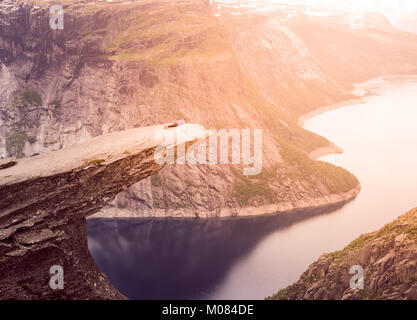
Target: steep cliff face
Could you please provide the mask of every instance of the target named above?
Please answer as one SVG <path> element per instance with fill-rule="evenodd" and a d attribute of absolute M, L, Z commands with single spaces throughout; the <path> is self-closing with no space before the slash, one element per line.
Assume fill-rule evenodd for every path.
<path fill-rule="evenodd" d="M 352 190 L 357 194 L 358 181 L 343 169 L 308 159 L 308 153 L 329 143 L 325 139 L 305 131 L 297 125 L 298 116 L 319 106 L 346 98 L 345 89 L 325 75 L 301 40 L 271 17 L 257 16 L 233 16 L 217 17 L 210 13 L 205 1 L 138 1 L 130 4 L 99 2 L 64 2 L 64 30 L 50 30 L 49 25 L 49 1 L 19 3 L 7 1 L 1 3 L 1 73 L 2 77 L 0 135 L 0 151 L 2 155 L 20 157 L 56 150 L 101 134 L 186 117 L 209 128 L 263 128 L 263 174 L 250 179 L 242 175 L 242 167 L 221 165 L 201 166 L 176 165 L 152 180 L 148 179 L 119 196 L 106 211 L 108 215 L 173 215 L 200 216 L 237 215 L 248 208 L 268 208 L 272 211 L 323 204 L 333 197 Z"/>
<path fill-rule="evenodd" d="M 375 232 L 363 235 L 348 245 L 343 250 L 324 255 L 311 265 L 296 283 L 282 290 L 269 298 L 274 299 L 413 299 L 417 299 L 417 209 L 414 209 Z M 354 276 L 348 272 L 355 265 L 361 266 L 364 270 L 363 290 L 350 288 L 350 279 Z"/>
<path fill-rule="evenodd" d="M 241 166 L 211 165 L 173 165 L 155 178 L 145 180 L 119 195 L 101 214 L 105 216 L 163 216 L 172 215 L 204 217 L 275 212 L 296 207 L 307 207 L 351 199 L 359 192 L 358 181 L 343 169 L 309 159 L 307 154 L 330 143 L 326 139 L 305 131 L 298 126 L 298 116 L 321 106 L 350 97 L 346 92 L 351 89 L 353 83 L 367 77 L 389 73 L 415 72 L 417 49 L 409 35 L 388 30 L 355 30 L 344 20 L 333 26 L 335 18 L 313 18 L 301 14 L 288 21 L 286 10 L 259 15 L 242 9 L 240 13 L 224 10 L 220 16 L 214 15 L 205 1 L 142 1 L 130 3 L 115 2 L 60 1 L 64 8 L 64 30 L 52 30 L 49 25 L 51 1 L 3 1 L 0 5 L 0 84 L 0 156 L 22 157 L 57 150 L 105 133 L 186 117 L 209 128 L 263 128 L 263 172 L 250 179 L 243 175 Z M 386 43 L 399 40 L 407 53 L 393 60 L 384 55 Z M 362 54 L 347 49 L 351 40 L 369 43 Z M 331 42 L 321 38 L 312 41 L 306 33 L 307 28 L 317 38 L 323 30 L 331 30 Z M 371 69 L 362 67 L 369 62 L 376 65 Z"/>
<path fill-rule="evenodd" d="M 118 194 L 140 180 L 158 172 L 163 167 L 157 160 L 155 150 L 161 143 L 157 134 L 160 129 L 174 134 L 174 129 L 164 130 L 161 125 L 128 130 L 101 136 L 84 143 L 76 144 L 64 149 L 35 157 L 0 163 L 0 283 L 1 287 L 0 298 L 15 299 L 106 299 L 123 298 L 110 284 L 104 275 L 100 273 L 88 251 L 85 218 L 97 212 Z M 206 131 L 200 126 L 186 125 L 179 129 L 185 138 L 183 142 L 174 143 L 171 147 L 176 148 L 185 142 L 186 146 L 192 142 L 206 137 Z M 62 266 L 64 273 L 64 289 L 54 291 L 49 285 L 51 266 Z"/>

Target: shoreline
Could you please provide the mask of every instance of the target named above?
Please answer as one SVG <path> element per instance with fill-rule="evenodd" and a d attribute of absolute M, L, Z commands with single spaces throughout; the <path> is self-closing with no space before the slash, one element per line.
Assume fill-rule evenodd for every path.
<path fill-rule="evenodd" d="M 136 215 L 131 211 L 114 207 L 106 209 L 106 214 L 100 211 L 86 218 L 89 219 L 108 219 L 131 218 L 150 218 L 165 219 L 169 218 L 192 219 L 251 218 L 272 215 L 277 215 L 286 212 L 298 210 L 303 210 L 323 208 L 329 207 L 340 204 L 344 204 L 353 200 L 357 197 L 361 190 L 360 181 L 356 187 L 346 192 L 338 194 L 332 194 L 317 198 L 302 200 L 295 203 L 286 202 L 278 203 L 256 207 L 234 208 L 223 208 L 219 211 L 200 211 L 186 208 L 180 209 L 155 209 L 143 210 L 140 215 Z M 313 111 L 300 116 L 297 124 L 302 127 L 306 120 L 325 112 L 337 109 L 354 104 L 359 104 L 365 102 L 360 97 L 342 101 L 326 106 L 321 107 Z M 342 149 L 332 143 L 328 145 L 314 150 L 308 155 L 312 160 L 316 160 L 321 157 L 331 154 L 339 154 L 344 153 Z"/>
<path fill-rule="evenodd" d="M 354 89 L 349 92 L 352 96 L 352 98 L 334 103 L 332 104 L 320 107 L 310 112 L 301 115 L 298 120 L 298 125 L 303 128 L 305 123 L 309 119 L 326 112 L 349 106 L 354 105 L 358 105 L 366 103 L 363 98 L 370 96 L 372 90 L 381 87 L 385 84 L 391 84 L 397 81 L 411 81 L 409 80 L 417 81 L 417 75 L 389 75 L 387 76 L 383 76 L 372 78 L 368 80 L 354 84 Z"/>
<path fill-rule="evenodd" d="M 314 150 L 310 153 L 309 154 L 310 159 L 315 160 L 330 154 L 341 154 L 343 153 L 343 149 L 332 143 L 328 146 L 319 148 Z"/>
<path fill-rule="evenodd" d="M 346 192 L 310 199 L 300 200 L 295 203 L 287 202 L 278 203 L 256 207 L 232 208 L 223 208 L 219 211 L 201 211 L 186 208 L 180 209 L 155 209 L 143 210 L 140 215 L 132 214 L 132 211 L 122 209 L 114 207 L 107 209 L 106 213 L 98 212 L 86 219 L 103 219 L 138 218 L 150 218 L 165 219 L 169 218 L 190 219 L 213 219 L 236 218 L 251 218 L 272 215 L 278 215 L 282 213 L 299 210 L 316 209 L 330 207 L 335 205 L 348 203 L 356 198 L 359 194 L 361 190 L 360 181 L 356 187 Z M 303 127 L 304 122 L 308 119 L 328 111 L 334 110 L 351 105 L 364 103 L 363 99 L 359 97 L 342 101 L 326 106 L 321 107 L 313 111 L 300 116 L 298 122 L 299 127 Z M 314 150 L 308 155 L 312 160 L 316 160 L 321 157 L 331 154 L 339 154 L 344 153 L 342 149 L 332 143 L 328 145 Z"/>
<path fill-rule="evenodd" d="M 223 208 L 219 211 L 200 211 L 186 208 L 180 209 L 155 209 L 143 210 L 140 215 L 135 215 L 130 211 L 117 208 L 108 209 L 105 214 L 100 212 L 88 217 L 88 219 L 106 219 L 129 218 L 153 218 L 164 219 L 169 218 L 192 219 L 200 218 L 205 219 L 244 218 L 249 218 L 280 214 L 286 212 L 298 210 L 304 210 L 330 207 L 339 204 L 344 204 L 353 200 L 358 196 L 361 190 L 361 184 L 360 181 L 356 187 L 344 193 L 334 194 L 317 198 L 300 200 L 294 203 L 287 202 L 265 205 L 258 207 L 232 208 Z M 400 76 L 390 75 L 388 76 L 378 77 L 354 84 L 354 90 L 350 92 L 355 97 L 354 91 L 361 93 L 356 95 L 356 98 L 352 98 L 321 107 L 300 116 L 298 120 L 298 124 L 302 129 L 307 120 L 326 112 L 349 106 L 363 104 L 365 103 L 364 97 L 371 95 L 371 90 L 380 87 L 385 84 L 399 80 L 412 80 L 417 81 L 417 75 L 410 75 Z M 330 144 L 319 148 L 310 152 L 309 156 L 313 161 L 330 154 L 340 154 L 344 152 L 341 148 L 330 142 Z"/>
<path fill-rule="evenodd" d="M 357 97 L 358 98 L 353 98 L 332 104 L 326 106 L 320 107 L 310 112 L 304 114 L 299 117 L 297 124 L 302 128 L 303 128 L 305 123 L 307 120 L 317 116 L 326 112 L 338 109 L 349 106 L 354 105 L 364 104 L 363 96 Z"/>
<path fill-rule="evenodd" d="M 156 209 L 142 210 L 140 216 L 131 211 L 114 207 L 106 209 L 106 214 L 100 211 L 91 216 L 86 219 L 108 219 L 131 218 L 150 218 L 165 219 L 169 218 L 192 219 L 251 218 L 279 214 L 292 211 L 325 208 L 340 204 L 344 204 L 353 200 L 358 196 L 361 190 L 360 181 L 357 186 L 346 192 L 310 199 L 300 200 L 294 203 L 288 202 L 275 203 L 258 207 L 230 208 L 223 208 L 219 211 L 201 211 L 186 208 L 180 209 Z M 313 111 L 300 116 L 298 122 L 299 127 L 303 127 L 304 122 L 308 119 L 328 111 L 335 110 L 347 106 L 364 103 L 364 100 L 359 97 L 342 101 L 326 106 L 321 107 Z M 312 151 L 308 156 L 314 161 L 321 157 L 331 154 L 340 154 L 344 152 L 341 148 L 330 142 L 330 144 Z"/>
<path fill-rule="evenodd" d="M 251 218 L 280 214 L 298 210 L 323 209 L 337 205 L 345 204 L 356 198 L 359 194 L 361 190 L 360 182 L 356 187 L 343 193 L 334 194 L 317 198 L 301 200 L 294 203 L 288 202 L 284 202 L 256 207 L 232 208 L 223 208 L 217 216 L 215 212 L 204 211 L 200 211 L 193 209 L 159 209 L 143 210 L 141 216 L 132 216 L 131 211 L 115 208 L 111 208 L 114 210 L 107 210 L 108 214 L 96 214 L 88 217 L 88 219 L 108 219 L 131 218 L 150 218 L 165 219 L 169 218 L 190 219 L 200 219 Z M 111 213 L 117 211 L 117 215 Z"/>

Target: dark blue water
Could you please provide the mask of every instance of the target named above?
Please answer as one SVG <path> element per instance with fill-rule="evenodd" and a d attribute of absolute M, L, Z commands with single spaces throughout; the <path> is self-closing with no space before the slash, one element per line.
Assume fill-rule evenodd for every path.
<path fill-rule="evenodd" d="M 89 219 L 87 225 L 89 249 L 101 271 L 105 273 L 113 285 L 122 293 L 130 299 L 193 299 L 216 298 L 216 292 L 225 281 L 230 270 L 240 261 L 250 254 L 262 239 L 272 232 L 285 229 L 298 222 L 327 213 L 340 207 L 340 206 L 322 210 L 295 211 L 273 216 L 246 218 L 232 218 L 211 220 L 195 219 L 146 219 L 142 218 L 114 219 Z M 257 295 L 266 295 L 253 288 Z"/>
<path fill-rule="evenodd" d="M 391 83 L 384 81 L 370 82 L 366 87 L 377 85 L 362 103 L 327 112 L 308 120 L 304 127 L 326 137 L 344 150 L 342 155 L 329 155 L 320 159 L 346 168 L 357 176 L 362 186 L 362 191 L 355 200 L 329 214 L 318 210 L 280 214 L 274 217 L 236 218 L 217 220 L 142 220 L 88 220 L 88 233 L 90 250 L 99 267 L 122 293 L 133 299 L 261 299 L 294 282 L 321 254 L 341 249 L 361 234 L 376 230 L 417 205 L 416 193 L 417 173 L 417 82 L 400 79 Z"/>

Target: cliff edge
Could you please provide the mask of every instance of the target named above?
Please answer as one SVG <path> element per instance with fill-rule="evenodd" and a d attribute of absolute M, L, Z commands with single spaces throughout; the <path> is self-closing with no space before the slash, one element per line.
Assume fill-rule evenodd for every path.
<path fill-rule="evenodd" d="M 106 299 L 123 298 L 98 269 L 88 251 L 85 218 L 97 212 L 118 194 L 135 183 L 161 170 L 165 166 L 155 161 L 155 150 L 161 143 L 158 132 L 162 130 L 169 134 L 183 133 L 183 142 L 187 147 L 190 143 L 206 137 L 206 130 L 200 126 L 191 124 L 172 129 L 164 129 L 161 125 L 133 129 L 109 134 L 53 152 L 30 158 L 15 160 L 3 160 L 0 166 L 0 221 L 0 299 Z M 48 284 L 51 278 L 50 269 L 54 265 L 62 266 L 64 273 L 64 290 L 52 290 Z M 174 143 L 171 147 L 178 148 L 181 143 Z"/>

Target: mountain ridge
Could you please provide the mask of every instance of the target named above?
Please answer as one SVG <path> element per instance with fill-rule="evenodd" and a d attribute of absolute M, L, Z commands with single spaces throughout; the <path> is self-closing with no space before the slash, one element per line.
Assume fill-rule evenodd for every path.
<path fill-rule="evenodd" d="M 298 127 L 299 116 L 322 106 L 349 99 L 357 77 L 337 80 L 322 67 L 323 57 L 306 44 L 299 27 L 281 20 L 278 14 L 247 14 L 235 15 L 226 12 L 218 17 L 213 15 L 206 1 L 191 0 L 182 2 L 142 0 L 129 4 L 100 2 L 88 5 L 88 1 L 62 1 L 65 13 L 65 30 L 49 30 L 48 1 L 14 3 L 6 0 L 1 6 L 1 68 L 2 78 L 0 134 L 0 153 L 4 156 L 22 157 L 59 149 L 109 132 L 166 122 L 185 117 L 208 128 L 263 128 L 263 161 L 265 173 L 251 179 L 242 175 L 240 166 L 195 166 L 179 165 L 166 168 L 153 179 L 146 179 L 118 196 L 101 214 L 111 216 L 121 211 L 130 216 L 188 216 L 213 217 L 225 215 L 238 215 L 242 212 L 287 204 L 304 207 L 358 188 L 358 180 L 345 170 L 326 163 L 310 160 L 311 151 L 331 145 L 326 139 Z M 340 24 L 335 32 L 352 34 L 360 39 L 360 33 L 351 29 L 350 24 Z M 407 71 L 417 71 L 415 60 Z M 388 72 L 403 72 L 393 65 Z M 305 23 L 311 23 L 310 18 L 301 17 Z M 385 61 L 383 56 L 378 56 L 378 61 Z M 361 69 L 361 64 L 351 69 Z"/>

